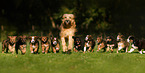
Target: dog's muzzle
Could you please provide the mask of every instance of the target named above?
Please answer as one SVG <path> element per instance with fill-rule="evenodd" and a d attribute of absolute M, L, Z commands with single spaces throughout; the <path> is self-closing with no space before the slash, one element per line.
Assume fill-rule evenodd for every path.
<path fill-rule="evenodd" d="M 71 24 L 71 21 L 70 20 L 66 20 L 64 21 L 65 25 L 67 25 Z"/>
<path fill-rule="evenodd" d="M 54 41 L 53 44 L 56 45 L 57 45 L 57 41 Z"/>

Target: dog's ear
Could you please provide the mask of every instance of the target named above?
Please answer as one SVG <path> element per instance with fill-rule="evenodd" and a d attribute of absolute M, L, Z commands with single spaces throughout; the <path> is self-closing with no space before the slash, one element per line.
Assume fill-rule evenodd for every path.
<path fill-rule="evenodd" d="M 22 36 L 18 36 L 17 39 L 20 40 L 18 39 L 22 38 Z"/>
<path fill-rule="evenodd" d="M 12 38 L 10 37 L 12 36 L 7 36 L 8 39 Z"/>
<path fill-rule="evenodd" d="M 42 36 L 38 38 L 41 40 L 42 38 Z"/>
<path fill-rule="evenodd" d="M 76 37 L 74 36 L 71 37 L 74 39 L 76 39 Z"/>

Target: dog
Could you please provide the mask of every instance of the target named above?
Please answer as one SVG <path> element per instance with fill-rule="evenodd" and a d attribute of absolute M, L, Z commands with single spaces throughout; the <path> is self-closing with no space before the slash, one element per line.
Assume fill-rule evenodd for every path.
<path fill-rule="evenodd" d="M 117 41 L 111 36 L 108 36 L 106 39 L 107 47 L 107 51 L 108 53 L 110 49 L 111 51 L 112 54 L 114 47 L 115 49 L 117 45 Z"/>
<path fill-rule="evenodd" d="M 121 33 L 119 33 L 117 37 L 117 46 L 118 44 L 117 52 L 118 54 L 118 51 L 122 50 L 123 48 L 125 52 L 126 50 L 126 54 L 127 53 L 129 45 L 129 43 L 127 41 Z"/>
<path fill-rule="evenodd" d="M 82 39 L 79 37 L 73 37 L 74 41 L 74 50 L 73 48 L 74 52 L 77 52 L 83 50 L 84 43 Z"/>
<path fill-rule="evenodd" d="M 101 35 L 101 38 L 99 35 L 97 38 L 98 47 L 97 48 L 97 52 L 102 49 L 104 49 L 103 53 L 104 52 L 105 52 L 107 47 L 106 43 L 107 42 L 103 40 Z"/>
<path fill-rule="evenodd" d="M 72 36 L 74 36 L 76 31 L 76 25 L 75 21 L 74 16 L 73 14 L 64 14 L 62 17 L 62 22 L 60 26 L 60 34 L 62 45 L 63 51 L 64 53 L 68 52 L 70 55 L 71 52 L 72 47 L 73 49 L 73 40 Z M 68 46 L 66 46 L 66 42 L 68 42 Z"/>
<path fill-rule="evenodd" d="M 145 53 L 145 51 L 142 52 L 142 48 L 143 49 L 145 50 L 145 39 L 141 40 L 139 40 L 132 36 L 129 36 L 128 40 L 131 44 L 132 47 L 129 52 L 130 53 L 134 51 L 134 49 L 138 49 L 140 54 Z"/>
<path fill-rule="evenodd" d="M 26 44 L 27 36 L 23 35 L 24 36 L 20 36 L 19 35 L 18 40 L 16 43 L 16 54 L 18 54 L 18 48 L 21 52 L 21 54 L 25 54 L 26 52 L 26 47 L 27 49 Z"/>
<path fill-rule="evenodd" d="M 49 50 L 50 46 L 49 40 L 47 36 L 42 36 L 40 37 L 41 43 L 41 47 L 43 55 L 44 53 L 47 54 Z"/>
<path fill-rule="evenodd" d="M 3 45 L 2 52 L 3 54 L 6 47 L 6 53 L 8 53 L 8 49 L 12 54 L 14 54 L 16 45 L 16 40 L 17 36 L 8 36 L 8 39 L 3 41 L 2 43 Z"/>
<path fill-rule="evenodd" d="M 43 55 L 44 53 L 47 54 L 49 50 L 50 46 L 49 39 L 47 36 L 42 36 L 41 38 L 40 36 L 41 43 L 41 47 Z"/>
<path fill-rule="evenodd" d="M 8 53 L 8 49 L 9 39 L 5 39 L 7 40 L 3 40 L 2 45 L 2 52 L 3 54 L 5 49 L 6 49 L 6 53 Z"/>
<path fill-rule="evenodd" d="M 51 44 L 53 52 L 54 53 L 58 53 L 60 48 L 60 43 L 57 37 L 51 37 Z"/>
<path fill-rule="evenodd" d="M 85 53 L 87 51 L 91 52 L 89 51 L 93 52 L 94 50 L 95 44 L 96 44 L 94 39 L 93 39 L 92 35 L 87 35 L 85 39 L 84 52 Z"/>
<path fill-rule="evenodd" d="M 39 48 L 39 43 L 38 38 L 39 40 L 38 36 L 31 36 L 29 37 L 30 41 L 30 49 L 31 53 L 38 54 Z"/>

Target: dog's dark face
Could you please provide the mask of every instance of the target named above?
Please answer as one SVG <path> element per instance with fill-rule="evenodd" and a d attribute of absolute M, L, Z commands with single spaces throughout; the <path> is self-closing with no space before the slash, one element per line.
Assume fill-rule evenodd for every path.
<path fill-rule="evenodd" d="M 64 14 L 62 17 L 62 23 L 64 28 L 69 28 L 73 25 L 74 19 L 74 15 L 72 14 Z"/>
<path fill-rule="evenodd" d="M 109 44 L 113 42 L 114 42 L 113 39 L 113 37 L 112 36 L 108 36 L 106 39 L 107 44 Z"/>
<path fill-rule="evenodd" d="M 48 41 L 48 37 L 47 36 L 44 36 L 40 37 L 41 41 L 45 43 L 46 42 Z"/>
<path fill-rule="evenodd" d="M 30 36 L 29 39 L 30 37 L 30 42 L 33 43 L 35 43 L 37 41 L 38 37 L 36 36 Z"/>
<path fill-rule="evenodd" d="M 74 42 L 76 45 L 80 45 L 81 43 L 81 38 L 79 37 L 73 37 L 74 41 Z"/>
<path fill-rule="evenodd" d="M 19 36 L 19 38 L 22 43 L 26 43 L 27 37 L 25 36 Z"/>
<path fill-rule="evenodd" d="M 16 37 L 18 36 L 8 36 L 9 41 L 11 44 L 15 44 L 16 42 Z"/>
<path fill-rule="evenodd" d="M 51 42 L 53 45 L 57 45 L 58 43 L 58 39 L 55 37 L 51 37 Z"/>

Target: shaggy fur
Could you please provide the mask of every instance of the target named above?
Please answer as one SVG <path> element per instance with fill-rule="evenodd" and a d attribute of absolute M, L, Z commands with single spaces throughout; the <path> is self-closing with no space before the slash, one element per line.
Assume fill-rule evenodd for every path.
<path fill-rule="evenodd" d="M 76 27 L 75 20 L 74 20 L 74 15 L 73 14 L 65 14 L 62 16 L 62 22 L 60 28 L 61 32 L 60 32 L 60 37 L 61 37 L 62 47 L 63 48 L 63 52 L 71 51 L 72 48 L 73 48 L 73 39 L 72 36 L 74 36 L 75 35 L 76 29 L 75 27 Z M 66 46 L 66 42 L 68 42 L 68 46 Z M 68 39 L 66 40 L 66 39 Z M 68 41 L 67 41 L 68 40 Z"/>

